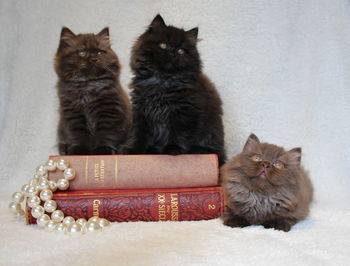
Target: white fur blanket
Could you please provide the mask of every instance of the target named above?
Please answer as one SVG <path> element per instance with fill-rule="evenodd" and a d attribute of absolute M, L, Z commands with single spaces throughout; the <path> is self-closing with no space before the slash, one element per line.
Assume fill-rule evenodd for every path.
<path fill-rule="evenodd" d="M 135 1 L 97 1 L 28 0 L 24 1 L 1 1 L 0 8 L 0 185 L 0 265 L 346 265 L 350 264 L 350 136 L 350 3 L 346 0 L 247 1 L 243 0 L 207 1 L 194 0 L 190 1 L 145 0 Z M 53 57 L 58 44 L 60 29 L 64 24 L 76 32 L 97 32 L 109 25 L 114 48 L 120 58 L 122 67 L 121 80 L 126 89 L 131 77 L 128 63 L 132 44 L 159 11 L 167 23 L 188 29 L 199 26 L 199 46 L 205 72 L 216 85 L 223 99 L 226 143 L 229 156 L 238 153 L 249 133 L 253 132 L 262 140 L 289 148 L 303 146 L 303 164 L 310 172 L 315 188 L 315 198 L 310 217 L 296 226 L 288 233 L 264 229 L 258 225 L 237 230 L 223 226 L 220 220 L 192 222 L 132 223 L 114 224 L 102 233 L 73 237 L 47 232 L 13 221 L 7 209 L 11 194 L 31 177 L 35 167 L 46 160 L 48 155 L 58 153 L 55 146 L 58 102 L 55 91 L 56 77 L 53 68 Z"/>

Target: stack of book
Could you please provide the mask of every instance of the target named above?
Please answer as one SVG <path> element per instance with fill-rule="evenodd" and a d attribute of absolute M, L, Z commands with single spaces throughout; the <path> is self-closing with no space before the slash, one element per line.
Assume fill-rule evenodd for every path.
<path fill-rule="evenodd" d="M 54 199 L 58 205 L 58 209 L 62 210 L 66 216 L 71 216 L 75 218 L 89 218 L 93 216 L 98 216 L 113 222 L 146 221 L 180 221 L 205 220 L 217 218 L 222 214 L 224 206 L 223 190 L 219 185 L 219 172 L 217 156 L 212 154 L 205 154 L 201 155 L 123 155 L 79 156 L 50 156 L 51 159 L 65 158 L 76 171 L 76 178 L 70 182 L 70 190 L 54 192 Z M 63 175 L 61 171 L 49 172 L 49 180 L 58 180 Z M 28 224 L 36 223 L 36 219 L 32 217 L 29 210 L 27 212 Z"/>

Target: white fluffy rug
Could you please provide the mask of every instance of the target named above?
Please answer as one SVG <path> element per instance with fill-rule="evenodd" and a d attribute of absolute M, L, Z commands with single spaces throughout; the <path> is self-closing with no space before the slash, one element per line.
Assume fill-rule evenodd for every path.
<path fill-rule="evenodd" d="M 243 0 L 209 1 L 169 1 L 165 0 L 115 1 L 64 1 L 27 0 L 25 1 L 0 1 L 0 188 L 0 265 L 7 265 L 350 265 L 350 118 L 350 2 L 345 0 L 247 1 Z M 7 210 L 11 194 L 30 178 L 35 167 L 46 160 L 48 155 L 58 153 L 55 145 L 58 103 L 55 91 L 56 76 L 53 70 L 53 57 L 58 44 L 60 30 L 63 25 L 70 27 L 74 32 L 96 32 L 109 25 L 115 51 L 119 55 L 122 66 L 122 84 L 126 89 L 131 77 L 128 63 L 132 44 L 159 11 L 167 23 L 190 29 L 199 25 L 199 37 L 203 40 L 198 44 L 205 72 L 216 85 L 223 99 L 227 151 L 230 156 L 239 152 L 249 133 L 254 132 L 261 140 L 291 148 L 303 146 L 303 164 L 310 172 L 315 188 L 315 197 L 310 217 L 286 233 L 255 226 L 242 229 L 233 229 L 223 226 L 219 220 L 193 222 L 133 223 L 114 224 L 102 233 L 74 237 L 47 232 L 13 221 Z"/>

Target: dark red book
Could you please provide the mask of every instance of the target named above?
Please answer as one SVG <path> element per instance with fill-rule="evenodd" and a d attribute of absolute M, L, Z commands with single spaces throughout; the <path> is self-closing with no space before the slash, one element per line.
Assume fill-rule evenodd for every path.
<path fill-rule="evenodd" d="M 217 154 L 184 154 L 175 156 L 171 155 L 103 155 L 81 156 L 50 156 L 51 159 L 56 159 L 65 158 L 69 163 L 70 167 L 74 168 L 76 172 L 76 178 L 70 182 L 70 186 L 69 190 L 94 190 L 129 189 L 162 188 L 172 188 L 205 187 L 218 186 L 219 171 Z M 62 171 L 57 171 L 53 172 L 49 172 L 49 179 L 56 180 L 63 177 Z"/>
<path fill-rule="evenodd" d="M 221 187 L 205 187 L 201 188 L 154 189 L 122 190 L 77 191 L 54 193 L 54 199 L 58 205 L 58 209 L 62 210 L 66 216 L 71 216 L 76 219 L 81 218 L 89 218 L 93 216 L 98 216 L 113 222 L 150 221 L 180 221 L 207 220 L 220 217 L 223 211 L 224 205 L 224 199 L 223 192 Z M 28 223 L 33 225 L 37 220 L 30 215 L 30 210 L 28 207 L 27 212 Z"/>

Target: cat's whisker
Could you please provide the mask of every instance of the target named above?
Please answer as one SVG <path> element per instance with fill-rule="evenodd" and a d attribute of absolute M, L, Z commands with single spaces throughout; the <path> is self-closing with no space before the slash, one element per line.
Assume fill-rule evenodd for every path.
<path fill-rule="evenodd" d="M 104 69 L 112 73 L 115 73 L 115 70 L 111 69 L 108 65 L 104 65 L 106 66 L 103 66 L 103 70 Z"/>

